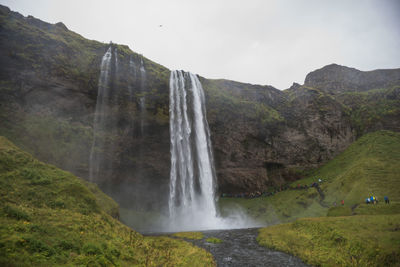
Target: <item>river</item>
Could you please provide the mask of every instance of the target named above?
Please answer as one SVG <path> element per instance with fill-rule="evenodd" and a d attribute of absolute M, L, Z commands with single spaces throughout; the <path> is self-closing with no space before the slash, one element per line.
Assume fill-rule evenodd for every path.
<path fill-rule="evenodd" d="M 259 245 L 256 239 L 258 234 L 258 228 L 251 228 L 247 229 L 217 230 L 203 231 L 204 237 L 200 240 L 190 240 L 186 239 L 186 241 L 190 242 L 197 246 L 204 248 L 212 254 L 218 266 L 224 267 L 227 266 L 269 266 L 273 267 L 292 266 L 309 266 L 296 257 L 282 252 L 272 250 Z M 215 244 L 207 242 L 206 239 L 212 237 L 220 239 L 223 242 Z"/>

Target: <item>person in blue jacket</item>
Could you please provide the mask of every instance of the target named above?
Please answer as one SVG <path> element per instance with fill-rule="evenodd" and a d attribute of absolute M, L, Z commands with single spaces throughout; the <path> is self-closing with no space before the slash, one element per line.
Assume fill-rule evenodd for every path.
<path fill-rule="evenodd" d="M 386 196 L 384 196 L 385 203 L 388 204 L 389 204 L 389 198 Z"/>

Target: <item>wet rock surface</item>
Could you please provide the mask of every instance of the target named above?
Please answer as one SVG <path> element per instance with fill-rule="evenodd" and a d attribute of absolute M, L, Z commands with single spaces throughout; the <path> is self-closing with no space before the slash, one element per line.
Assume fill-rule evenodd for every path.
<path fill-rule="evenodd" d="M 204 238 L 200 240 L 186 240 L 209 251 L 213 256 L 218 266 L 300 266 L 308 266 L 298 258 L 282 252 L 271 250 L 259 245 L 256 239 L 258 234 L 258 228 L 252 228 L 248 229 L 220 230 L 204 231 Z M 223 242 L 215 244 L 207 242 L 206 240 L 212 237 L 220 239 Z"/>

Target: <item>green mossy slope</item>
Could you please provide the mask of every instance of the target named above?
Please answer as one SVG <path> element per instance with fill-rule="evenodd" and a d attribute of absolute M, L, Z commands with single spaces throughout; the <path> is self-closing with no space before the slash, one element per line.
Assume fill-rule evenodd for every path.
<path fill-rule="evenodd" d="M 400 153 L 400 133 L 385 131 L 373 132 L 362 137 L 354 143 L 344 152 L 323 166 L 312 173 L 309 178 L 302 181 L 299 183 L 309 183 L 319 177 L 325 181 L 321 184 L 321 188 L 325 195 L 325 203 L 330 206 L 334 202 L 338 203 L 343 199 L 346 206 L 351 206 L 363 203 L 366 197 L 374 195 L 383 203 L 383 198 L 386 194 L 393 202 L 400 202 L 400 175 L 399 171 Z"/>
<path fill-rule="evenodd" d="M 202 78 L 201 81 L 207 96 L 207 115 L 210 120 L 218 120 L 222 121 L 229 120 L 239 117 L 259 123 L 262 125 L 270 123 L 282 122 L 284 119 L 281 114 L 267 103 L 256 99 L 252 94 L 258 94 L 262 95 L 267 94 L 271 91 L 276 94 L 276 89 L 254 85 L 238 83 L 224 80 L 215 80 Z"/>
<path fill-rule="evenodd" d="M 277 193 L 272 196 L 249 199 L 243 198 L 220 198 L 218 202 L 222 216 L 229 216 L 231 211 L 239 211 L 243 213 L 243 215 L 251 217 L 261 224 L 266 225 L 292 221 L 298 218 L 307 217 L 324 216 L 328 209 L 320 204 L 320 197 L 315 188 L 310 188 L 306 190 L 288 190 Z"/>
<path fill-rule="evenodd" d="M 337 95 L 337 100 L 347 107 L 353 124 L 358 135 L 360 135 L 375 128 L 377 124 L 391 125 L 391 124 L 396 122 L 400 115 L 400 103 L 399 99 L 400 91 L 400 86 L 396 85 L 388 88 L 382 88 L 359 92 L 348 92 Z"/>
<path fill-rule="evenodd" d="M 271 224 L 272 223 L 289 222 L 302 217 L 308 217 L 325 216 L 335 203 L 340 206 L 340 200 L 344 200 L 344 210 L 337 211 L 330 210 L 331 214 L 337 213 L 343 215 L 348 214 L 350 208 L 352 214 L 368 214 L 363 204 L 367 196 L 375 195 L 382 204 L 385 195 L 389 196 L 392 204 L 400 203 L 400 175 L 399 171 L 400 153 L 400 134 L 388 131 L 378 131 L 364 136 L 355 142 L 345 151 L 323 166 L 310 173 L 307 178 L 296 181 L 289 185 L 292 189 L 299 185 L 310 185 L 320 178 L 324 181 L 320 185 L 320 193 L 314 186 L 307 189 L 287 190 L 277 193 L 272 196 L 252 199 L 236 198 L 221 198 L 219 203 L 223 214 L 231 209 L 242 208 L 243 212 L 263 223 Z M 400 213 L 400 206 L 393 205 L 389 212 L 378 212 L 387 214 Z"/>
<path fill-rule="evenodd" d="M 399 222 L 400 218 L 399 214 L 395 215 L 375 215 L 367 216 L 363 215 L 342 217 L 332 217 L 308 218 L 300 219 L 293 223 L 273 226 L 267 228 L 261 229 L 258 239 L 259 243 L 268 247 L 286 252 L 302 258 L 307 263 L 317 266 L 397 266 L 400 261 L 400 226 Z"/>
<path fill-rule="evenodd" d="M 397 266 L 400 261 L 400 223 L 400 177 L 399 170 L 400 150 L 400 134 L 387 131 L 381 131 L 367 134 L 354 143 L 343 153 L 322 167 L 316 170 L 306 179 L 301 180 L 299 184 L 308 184 L 315 181 L 319 177 L 325 181 L 319 187 L 325 198 L 320 203 L 329 208 L 327 212 L 328 217 L 298 219 L 293 223 L 277 225 L 261 229 L 258 239 L 260 244 L 298 256 L 310 264 L 320 266 Z M 376 205 L 364 203 L 365 198 L 372 195 L 376 196 L 381 201 Z M 344 206 L 332 206 L 333 201 L 339 203 L 344 199 Z M 384 204 L 383 196 L 389 196 L 390 204 Z M 307 209 L 303 212 L 307 216 Z M 285 204 L 290 207 L 290 202 Z"/>
<path fill-rule="evenodd" d="M 95 185 L 84 182 L 67 172 L 60 170 L 53 166 L 39 162 L 30 155 L 20 150 L 4 137 L 0 137 L 0 265 L 5 266 L 145 266 L 215 266 L 211 255 L 203 250 L 185 242 L 164 237 L 145 237 L 133 231 L 109 215 L 117 216 L 117 206 L 114 201 L 103 194 Z"/>

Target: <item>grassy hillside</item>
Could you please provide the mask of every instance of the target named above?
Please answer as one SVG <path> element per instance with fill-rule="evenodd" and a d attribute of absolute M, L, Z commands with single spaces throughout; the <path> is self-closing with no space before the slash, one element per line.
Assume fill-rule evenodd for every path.
<path fill-rule="evenodd" d="M 387 131 L 381 131 L 365 135 L 353 144 L 343 153 L 309 175 L 309 177 L 298 182 L 303 185 L 312 183 L 320 177 L 325 181 L 319 186 L 325 198 L 320 203 L 325 206 L 325 211 L 328 217 L 300 219 L 288 224 L 277 225 L 261 229 L 258 239 L 260 244 L 298 256 L 311 265 L 324 266 L 398 266 L 400 259 L 400 223 L 400 175 L 399 171 L 400 149 L 400 134 Z M 381 202 L 376 205 L 368 205 L 364 203 L 365 198 L 372 195 L 376 196 Z M 390 204 L 385 204 L 383 200 L 384 195 L 389 196 Z M 304 217 L 309 217 L 309 208 L 305 208 L 303 212 Z M 336 202 L 340 206 L 332 207 L 332 202 Z M 284 194 L 278 193 L 276 197 L 280 198 Z M 343 206 L 339 204 L 341 200 L 345 200 Z M 286 207 L 290 207 L 291 203 L 286 203 Z"/>
<path fill-rule="evenodd" d="M 291 190 L 283 191 L 269 197 L 263 197 L 251 199 L 239 198 L 220 198 L 218 202 L 222 216 L 229 215 L 229 213 L 233 211 L 235 212 L 239 211 L 243 213 L 243 215 L 251 217 L 263 224 L 273 224 L 292 221 L 297 218 L 308 217 L 322 216 L 326 215 L 327 208 L 320 205 L 320 197 L 314 188 L 310 188 L 306 190 Z"/>
<path fill-rule="evenodd" d="M 236 198 L 221 198 L 219 203 L 223 214 L 229 212 L 230 209 L 241 209 L 247 214 L 265 223 L 271 223 L 288 222 L 301 217 L 325 216 L 335 201 L 339 205 L 342 199 L 345 207 L 350 208 L 352 213 L 359 213 L 366 214 L 362 204 L 367 196 L 375 195 L 382 204 L 385 194 L 389 197 L 392 203 L 400 203 L 400 174 L 399 170 L 400 154 L 400 134 L 388 131 L 379 131 L 365 135 L 351 145 L 348 149 L 326 164 L 310 173 L 307 178 L 294 182 L 288 186 L 293 188 L 299 185 L 309 185 L 321 178 L 323 181 L 320 185 L 320 192 L 313 187 L 307 189 L 287 190 L 277 193 L 272 196 L 252 199 Z M 400 212 L 396 205 L 392 213 Z"/>
<path fill-rule="evenodd" d="M 94 185 L 85 183 L 71 174 L 40 162 L 16 147 L 4 137 L 0 137 L 0 265 L 7 266 L 108 266 L 215 266 L 211 255 L 203 250 L 183 241 L 162 237 L 144 237 L 119 222 L 110 215 L 117 216 L 117 205 Z"/>
<path fill-rule="evenodd" d="M 380 131 L 365 135 L 358 140 L 353 144 L 344 152 L 322 167 L 313 172 L 308 179 L 301 181 L 301 183 L 309 183 L 319 177 L 326 181 L 320 185 L 326 196 L 324 202 L 330 206 L 335 200 L 338 204 L 343 198 L 346 206 L 350 206 L 363 203 L 366 197 L 373 195 L 383 202 L 383 196 L 387 195 L 393 202 L 400 202 L 400 175 L 399 171 L 400 153 L 400 134 L 388 131 Z"/>
<path fill-rule="evenodd" d="M 395 215 L 371 215 L 367 216 L 363 215 L 342 217 L 330 217 L 310 218 L 300 219 L 292 223 L 273 226 L 267 228 L 261 229 L 258 239 L 259 243 L 268 247 L 286 252 L 302 258 L 307 263 L 318 266 L 398 266 L 400 259 L 400 223 L 400 214 Z"/>

